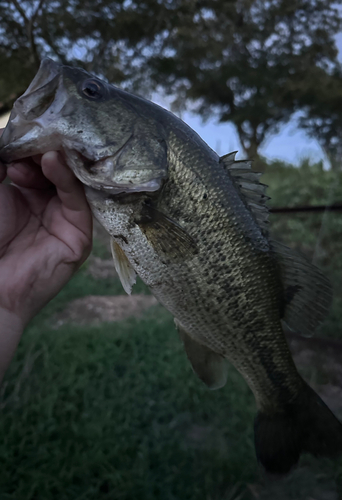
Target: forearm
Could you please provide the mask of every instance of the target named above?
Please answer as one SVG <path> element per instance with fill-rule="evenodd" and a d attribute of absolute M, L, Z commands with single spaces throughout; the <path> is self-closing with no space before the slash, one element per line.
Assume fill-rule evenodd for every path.
<path fill-rule="evenodd" d="M 18 316 L 4 309 L 0 308 L 0 383 L 1 383 L 5 373 L 10 364 L 15 352 L 23 331 L 23 324 Z"/>

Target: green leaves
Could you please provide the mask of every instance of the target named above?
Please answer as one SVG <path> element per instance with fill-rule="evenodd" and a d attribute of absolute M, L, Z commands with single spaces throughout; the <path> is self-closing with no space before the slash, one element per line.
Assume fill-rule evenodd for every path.
<path fill-rule="evenodd" d="M 294 213 L 288 214 L 270 214 L 270 226 L 272 236 L 305 255 L 309 261 L 321 268 L 323 272 L 330 280 L 333 287 L 333 301 L 328 318 L 317 331 L 317 335 L 326 335 L 334 338 L 342 336 L 341 322 L 342 302 L 341 284 L 342 276 L 342 221 L 341 212 L 301 213 Z M 262 181 L 269 185 L 267 193 L 271 198 L 268 206 L 287 207 L 310 205 L 322 205 L 336 203 L 342 201 L 342 171 L 324 171 L 321 162 L 313 164 L 304 159 L 299 169 L 280 162 L 273 162 L 267 166 Z"/>
<path fill-rule="evenodd" d="M 63 63 L 80 66 L 130 90 L 147 95 L 156 89 L 171 95 L 177 108 L 187 107 L 199 113 L 205 118 L 213 114 L 221 121 L 230 121 L 235 124 L 242 144 L 249 156 L 256 156 L 260 144 L 282 124 L 288 121 L 294 111 L 304 109 L 306 114 L 301 123 L 314 137 L 318 137 L 323 147 L 332 143 L 331 132 L 341 121 L 337 110 L 340 97 L 337 55 L 335 36 L 341 25 L 338 7 L 342 0 L 233 0 L 167 1 L 149 0 L 143 1 L 103 0 L 96 2 L 79 0 L 29 1 L 14 2 L 3 0 L 0 5 L 0 113 L 9 109 L 14 99 L 26 89 L 36 69 L 37 57 L 49 56 Z M 329 129 L 327 133 L 319 124 L 321 117 Z"/>

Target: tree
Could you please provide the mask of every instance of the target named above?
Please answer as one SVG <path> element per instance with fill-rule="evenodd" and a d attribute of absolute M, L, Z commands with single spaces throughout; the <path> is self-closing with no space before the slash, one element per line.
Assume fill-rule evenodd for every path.
<path fill-rule="evenodd" d="M 342 170 L 342 70 L 338 69 L 333 74 L 329 75 L 323 72 L 318 79 L 312 82 L 312 87 L 304 94 L 300 98 L 299 106 L 303 112 L 299 120 L 300 126 L 306 130 L 309 135 L 317 140 L 325 153 L 333 170 Z"/>
<path fill-rule="evenodd" d="M 327 76 L 329 71 L 338 65 L 336 58 L 337 54 L 334 37 L 341 24 L 336 3 L 329 0 L 248 0 L 242 1 L 205 0 L 196 2 L 185 2 L 188 8 L 183 8 L 182 17 L 177 19 L 169 29 L 169 36 L 165 41 L 162 54 L 155 55 L 153 62 L 155 70 L 154 77 L 169 93 L 177 96 L 176 104 L 183 104 L 188 98 L 193 101 L 193 109 L 205 117 L 214 114 L 222 121 L 232 121 L 235 125 L 243 147 L 250 157 L 255 157 L 260 146 L 268 135 L 277 131 L 282 124 L 288 121 L 293 112 L 299 109 L 300 98 L 309 88 L 313 91 L 312 83 L 322 72 Z M 321 92 L 316 86 L 316 94 Z"/>
<path fill-rule="evenodd" d="M 27 87 L 35 72 L 39 59 L 47 55 L 67 64 L 79 65 L 129 90 L 147 95 L 155 88 L 172 96 L 174 108 L 188 107 L 206 117 L 213 114 L 221 121 L 234 122 L 243 147 L 250 157 L 255 157 L 264 140 L 290 118 L 293 113 L 304 105 L 302 98 L 309 89 L 312 95 L 322 92 L 312 84 L 319 78 L 327 82 L 338 67 L 336 46 L 334 37 L 341 25 L 338 7 L 342 0 L 115 0 L 49 0 L 3 0 L 0 4 L 0 112 L 10 106 L 12 100 Z"/>
<path fill-rule="evenodd" d="M 47 56 L 55 59 L 64 64 L 80 66 L 131 90 L 146 93 L 149 88 L 146 78 L 146 54 L 158 49 L 158 33 L 165 28 L 165 6 L 155 0 L 134 3 L 126 0 L 99 0 L 95 2 L 88 0 L 1 0 L 0 8 L 0 114 L 10 109 L 14 100 L 26 89 L 38 68 L 40 59 Z"/>

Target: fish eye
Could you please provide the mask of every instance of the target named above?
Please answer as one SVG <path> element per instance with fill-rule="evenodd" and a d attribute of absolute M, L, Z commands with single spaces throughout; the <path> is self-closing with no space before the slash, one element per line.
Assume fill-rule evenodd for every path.
<path fill-rule="evenodd" d="M 82 85 L 81 89 L 83 94 L 87 97 L 91 99 L 99 99 L 102 97 L 103 93 L 102 85 L 98 82 L 94 80 L 87 80 L 82 83 Z"/>

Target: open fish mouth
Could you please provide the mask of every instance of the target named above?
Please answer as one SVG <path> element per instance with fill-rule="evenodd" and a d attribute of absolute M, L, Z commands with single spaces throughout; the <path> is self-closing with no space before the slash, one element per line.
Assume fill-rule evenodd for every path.
<path fill-rule="evenodd" d="M 82 183 L 92 188 L 114 195 L 122 193 L 151 192 L 159 190 L 167 177 L 167 155 L 165 141 L 160 141 L 156 130 L 151 135 L 146 124 L 139 122 L 140 113 L 130 104 L 120 90 L 100 80 L 81 69 L 61 65 L 49 59 L 42 61 L 37 74 L 24 94 L 15 102 L 8 123 L 0 140 L 0 160 L 7 163 L 50 151 L 60 151 L 69 167 Z M 130 119 L 125 120 L 127 114 Z"/>
<path fill-rule="evenodd" d="M 66 95 L 60 83 L 61 73 L 61 66 L 57 63 L 49 59 L 43 60 L 35 77 L 23 95 L 15 101 L 8 123 L 0 139 L 0 159 L 6 163 L 36 154 L 46 152 L 50 150 L 59 149 L 58 144 L 57 137 L 52 134 L 45 134 L 44 130 L 52 123 L 66 102 Z M 41 140 L 45 135 L 45 140 Z"/>

